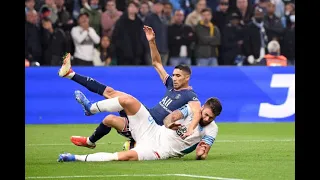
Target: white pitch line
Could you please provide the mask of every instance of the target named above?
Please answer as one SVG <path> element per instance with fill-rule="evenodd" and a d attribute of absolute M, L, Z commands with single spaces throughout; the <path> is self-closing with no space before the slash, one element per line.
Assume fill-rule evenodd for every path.
<path fill-rule="evenodd" d="M 295 142 L 295 139 L 277 139 L 273 140 L 272 139 L 268 140 L 217 140 L 214 142 L 219 143 L 227 143 L 244 142 Z M 24 146 L 63 146 L 74 145 L 71 143 L 63 143 L 59 144 L 27 144 Z M 123 144 L 123 142 L 110 142 L 106 143 L 96 143 L 97 145 L 102 144 L 100 145 L 107 144 Z"/>
<path fill-rule="evenodd" d="M 208 179 L 223 180 L 243 180 L 243 179 L 227 178 L 220 177 L 206 176 L 191 175 L 187 174 L 172 174 L 175 176 L 186 177 L 199 178 L 204 179 Z"/>
<path fill-rule="evenodd" d="M 85 178 L 98 178 L 117 177 L 160 177 L 171 176 L 184 177 L 188 177 L 195 178 L 220 180 L 242 180 L 244 179 L 227 178 L 219 177 L 207 176 L 203 176 L 187 174 L 129 174 L 124 174 L 122 175 L 92 175 L 66 176 L 39 176 L 29 177 L 25 177 L 25 179 L 66 179 Z"/>

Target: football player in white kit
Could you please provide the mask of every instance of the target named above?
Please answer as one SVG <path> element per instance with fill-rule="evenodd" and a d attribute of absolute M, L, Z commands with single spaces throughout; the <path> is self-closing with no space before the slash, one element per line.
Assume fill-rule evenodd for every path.
<path fill-rule="evenodd" d="M 136 141 L 136 146 L 131 150 L 112 153 L 100 152 L 98 153 L 82 155 L 78 155 L 67 153 L 59 155 L 58 161 L 61 162 L 84 161 L 90 162 L 99 161 L 118 161 L 141 160 L 151 160 L 166 159 L 176 157 L 181 157 L 191 152 L 196 149 L 196 159 L 204 159 L 206 158 L 211 147 L 214 142 L 218 132 L 218 127 L 214 121 L 215 118 L 220 115 L 222 108 L 220 101 L 216 98 L 209 98 L 201 108 L 201 120 L 190 136 L 184 136 L 192 120 L 193 115 L 190 106 L 186 105 L 168 115 L 164 120 L 164 126 L 157 125 L 149 112 L 137 99 L 130 95 L 126 94 L 126 95 L 100 101 L 92 104 L 86 99 L 82 99 L 86 96 L 80 98 L 85 108 L 87 102 L 91 106 L 86 108 L 92 109 L 97 107 L 100 111 L 113 112 L 117 112 L 123 109 L 127 113 L 129 121 L 129 127 L 133 137 Z"/>

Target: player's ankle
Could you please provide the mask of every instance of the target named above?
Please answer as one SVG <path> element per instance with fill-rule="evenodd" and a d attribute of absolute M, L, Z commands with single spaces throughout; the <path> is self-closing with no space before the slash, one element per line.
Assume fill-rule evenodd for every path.
<path fill-rule="evenodd" d="M 87 144 L 91 146 L 92 146 L 96 143 L 91 142 L 88 136 L 87 138 Z"/>
<path fill-rule="evenodd" d="M 65 76 L 66 78 L 71 79 L 74 77 L 75 73 L 73 70 L 72 72 L 71 72 Z"/>

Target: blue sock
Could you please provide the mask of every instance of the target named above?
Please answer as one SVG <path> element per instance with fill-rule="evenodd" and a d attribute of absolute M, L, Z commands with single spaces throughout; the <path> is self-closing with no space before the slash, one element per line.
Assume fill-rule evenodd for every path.
<path fill-rule="evenodd" d="M 103 93 L 106 88 L 106 86 L 100 83 L 92 78 L 80 75 L 76 73 L 75 74 L 71 79 L 76 82 L 87 88 L 90 91 L 96 93 L 100 95 L 103 95 Z"/>
<path fill-rule="evenodd" d="M 71 154 L 71 156 L 69 156 L 69 161 L 76 161 L 75 156 L 76 155 Z"/>
<path fill-rule="evenodd" d="M 104 136 L 108 134 L 111 130 L 111 127 L 109 127 L 105 125 L 101 122 L 99 126 L 97 127 L 95 131 L 89 138 L 89 140 L 93 143 L 94 143 L 100 139 Z"/>

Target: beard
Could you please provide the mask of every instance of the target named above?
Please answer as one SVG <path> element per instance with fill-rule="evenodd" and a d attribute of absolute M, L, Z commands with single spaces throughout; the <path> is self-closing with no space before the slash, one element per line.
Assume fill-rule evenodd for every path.
<path fill-rule="evenodd" d="M 204 127 L 205 126 L 207 125 L 203 120 L 202 118 L 199 122 L 200 126 Z"/>

